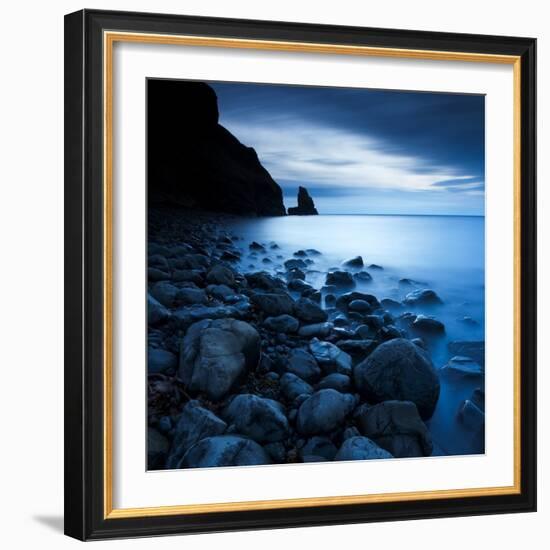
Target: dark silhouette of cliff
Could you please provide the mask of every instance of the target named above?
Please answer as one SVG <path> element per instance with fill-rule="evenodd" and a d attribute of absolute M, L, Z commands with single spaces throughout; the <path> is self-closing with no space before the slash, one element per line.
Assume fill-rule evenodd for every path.
<path fill-rule="evenodd" d="M 164 204 L 203 208 L 209 210 L 245 215 L 272 216 L 285 215 L 281 189 L 260 162 L 253 148 L 245 146 L 225 128 L 218 123 L 219 116 L 216 92 L 207 83 L 170 80 L 152 80 L 147 81 L 148 195 L 150 204 Z"/>
<path fill-rule="evenodd" d="M 297 199 L 298 207 L 288 207 L 288 215 L 318 215 L 318 211 L 315 207 L 313 200 L 309 194 L 306 188 L 300 186 L 298 192 Z"/>

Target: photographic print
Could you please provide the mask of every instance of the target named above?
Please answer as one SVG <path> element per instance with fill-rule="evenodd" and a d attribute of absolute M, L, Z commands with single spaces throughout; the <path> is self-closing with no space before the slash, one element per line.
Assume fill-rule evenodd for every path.
<path fill-rule="evenodd" d="M 485 227 L 485 100 L 484 95 L 267 84 L 149 79 L 147 84 L 148 288 L 148 470 L 467 455 L 484 453 Z"/>

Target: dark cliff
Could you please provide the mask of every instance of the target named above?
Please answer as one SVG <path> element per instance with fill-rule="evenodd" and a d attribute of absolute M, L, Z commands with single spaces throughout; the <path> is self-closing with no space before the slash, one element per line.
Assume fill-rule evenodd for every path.
<path fill-rule="evenodd" d="M 148 196 L 150 204 L 167 204 L 201 208 L 209 210 L 245 215 L 272 216 L 285 215 L 281 189 L 260 162 L 253 148 L 245 146 L 225 128 L 218 123 L 219 116 L 216 92 L 206 83 L 169 80 L 149 80 L 147 89 L 148 155 Z"/>
<path fill-rule="evenodd" d="M 306 188 L 300 186 L 298 191 L 297 200 L 297 206 L 288 208 L 288 215 L 318 215 L 318 212 L 316 208 L 313 200 L 309 194 Z"/>

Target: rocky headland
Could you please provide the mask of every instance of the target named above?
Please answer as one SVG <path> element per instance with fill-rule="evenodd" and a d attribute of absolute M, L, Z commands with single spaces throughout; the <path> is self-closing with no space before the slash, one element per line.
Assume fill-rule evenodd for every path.
<path fill-rule="evenodd" d="M 318 212 L 315 206 L 314 202 L 309 193 L 305 187 L 299 186 L 297 197 L 297 207 L 288 207 L 288 215 L 318 215 Z"/>
<path fill-rule="evenodd" d="M 471 341 L 449 343 L 449 362 L 441 369 L 434 368 L 429 345 L 445 334 L 445 325 L 436 317 L 446 300 L 431 289 L 414 286 L 407 278 L 398 283 L 411 289 L 401 301 L 363 291 L 382 266 L 372 265 L 366 269 L 361 255 L 343 262 L 341 266 L 322 273 L 324 284 L 315 286 L 309 281 L 323 250 L 305 248 L 285 257 L 276 242 L 246 241 L 226 228 L 224 214 L 152 206 L 149 211 L 148 278 L 148 468 L 160 469 L 416 457 L 443 454 L 430 434 L 429 421 L 437 405 L 442 383 L 459 384 L 463 379 L 474 380 L 478 388 L 462 403 L 457 420 L 472 437 L 484 438 L 484 343 Z M 270 270 L 248 270 L 243 267 L 249 257 L 259 258 Z"/>

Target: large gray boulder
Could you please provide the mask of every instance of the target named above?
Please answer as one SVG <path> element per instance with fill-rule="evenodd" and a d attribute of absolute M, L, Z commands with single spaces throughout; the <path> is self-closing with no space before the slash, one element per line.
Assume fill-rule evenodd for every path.
<path fill-rule="evenodd" d="M 197 443 L 201 440 L 209 437 L 223 434 L 227 428 L 227 424 L 212 412 L 200 406 L 198 401 L 193 400 L 188 402 L 176 422 L 174 437 L 166 466 L 168 468 L 176 468 L 187 450 Z"/>
<path fill-rule="evenodd" d="M 367 437 L 355 436 L 345 440 L 335 457 L 335 461 L 364 460 L 394 458 L 391 454 L 377 445 Z"/>
<path fill-rule="evenodd" d="M 264 443 L 280 441 L 287 437 L 289 429 L 288 422 L 282 405 L 276 401 L 251 394 L 241 394 L 234 397 L 224 411 L 223 416 L 234 432 L 248 437 L 260 443 Z"/>
<path fill-rule="evenodd" d="M 308 395 L 313 393 L 313 388 L 306 382 L 297 376 L 291 373 L 285 373 L 280 379 L 280 384 L 281 392 L 288 401 L 293 402 L 299 395 Z"/>
<path fill-rule="evenodd" d="M 355 407 L 356 403 L 354 396 L 350 394 L 343 394 L 333 389 L 324 389 L 316 392 L 302 403 L 298 411 L 296 428 L 298 432 L 305 435 L 312 435 L 328 433 L 343 425 L 345 420 Z"/>
<path fill-rule="evenodd" d="M 261 465 L 270 464 L 272 462 L 269 456 L 266 452 L 259 444 L 252 440 L 244 437 L 233 435 L 222 435 L 203 439 L 192 447 L 187 452 L 184 456 L 179 465 L 180 468 L 201 468 L 231 466 Z"/>
<path fill-rule="evenodd" d="M 376 403 L 389 400 L 412 401 L 417 407 L 421 417 L 426 420 L 431 417 L 438 401 L 440 388 L 439 380 L 430 358 L 426 352 L 406 339 L 400 338 L 395 338 L 378 346 L 364 361 L 355 366 L 353 371 L 355 384 L 360 393 L 368 400 Z"/>
<path fill-rule="evenodd" d="M 227 394 L 236 382 L 247 372 L 256 367 L 260 356 L 260 337 L 255 328 L 245 322 L 232 319 L 211 320 L 207 319 L 190 326 L 181 344 L 180 355 L 179 375 L 189 391 L 194 392 L 205 393 L 211 400 L 219 400 Z"/>
<path fill-rule="evenodd" d="M 412 457 L 431 456 L 433 448 L 431 437 L 425 424 L 421 419 L 415 404 L 409 401 L 387 401 L 373 406 L 364 406 L 360 408 L 355 417 L 356 424 L 363 435 L 367 436 L 389 452 L 395 457 Z"/>

